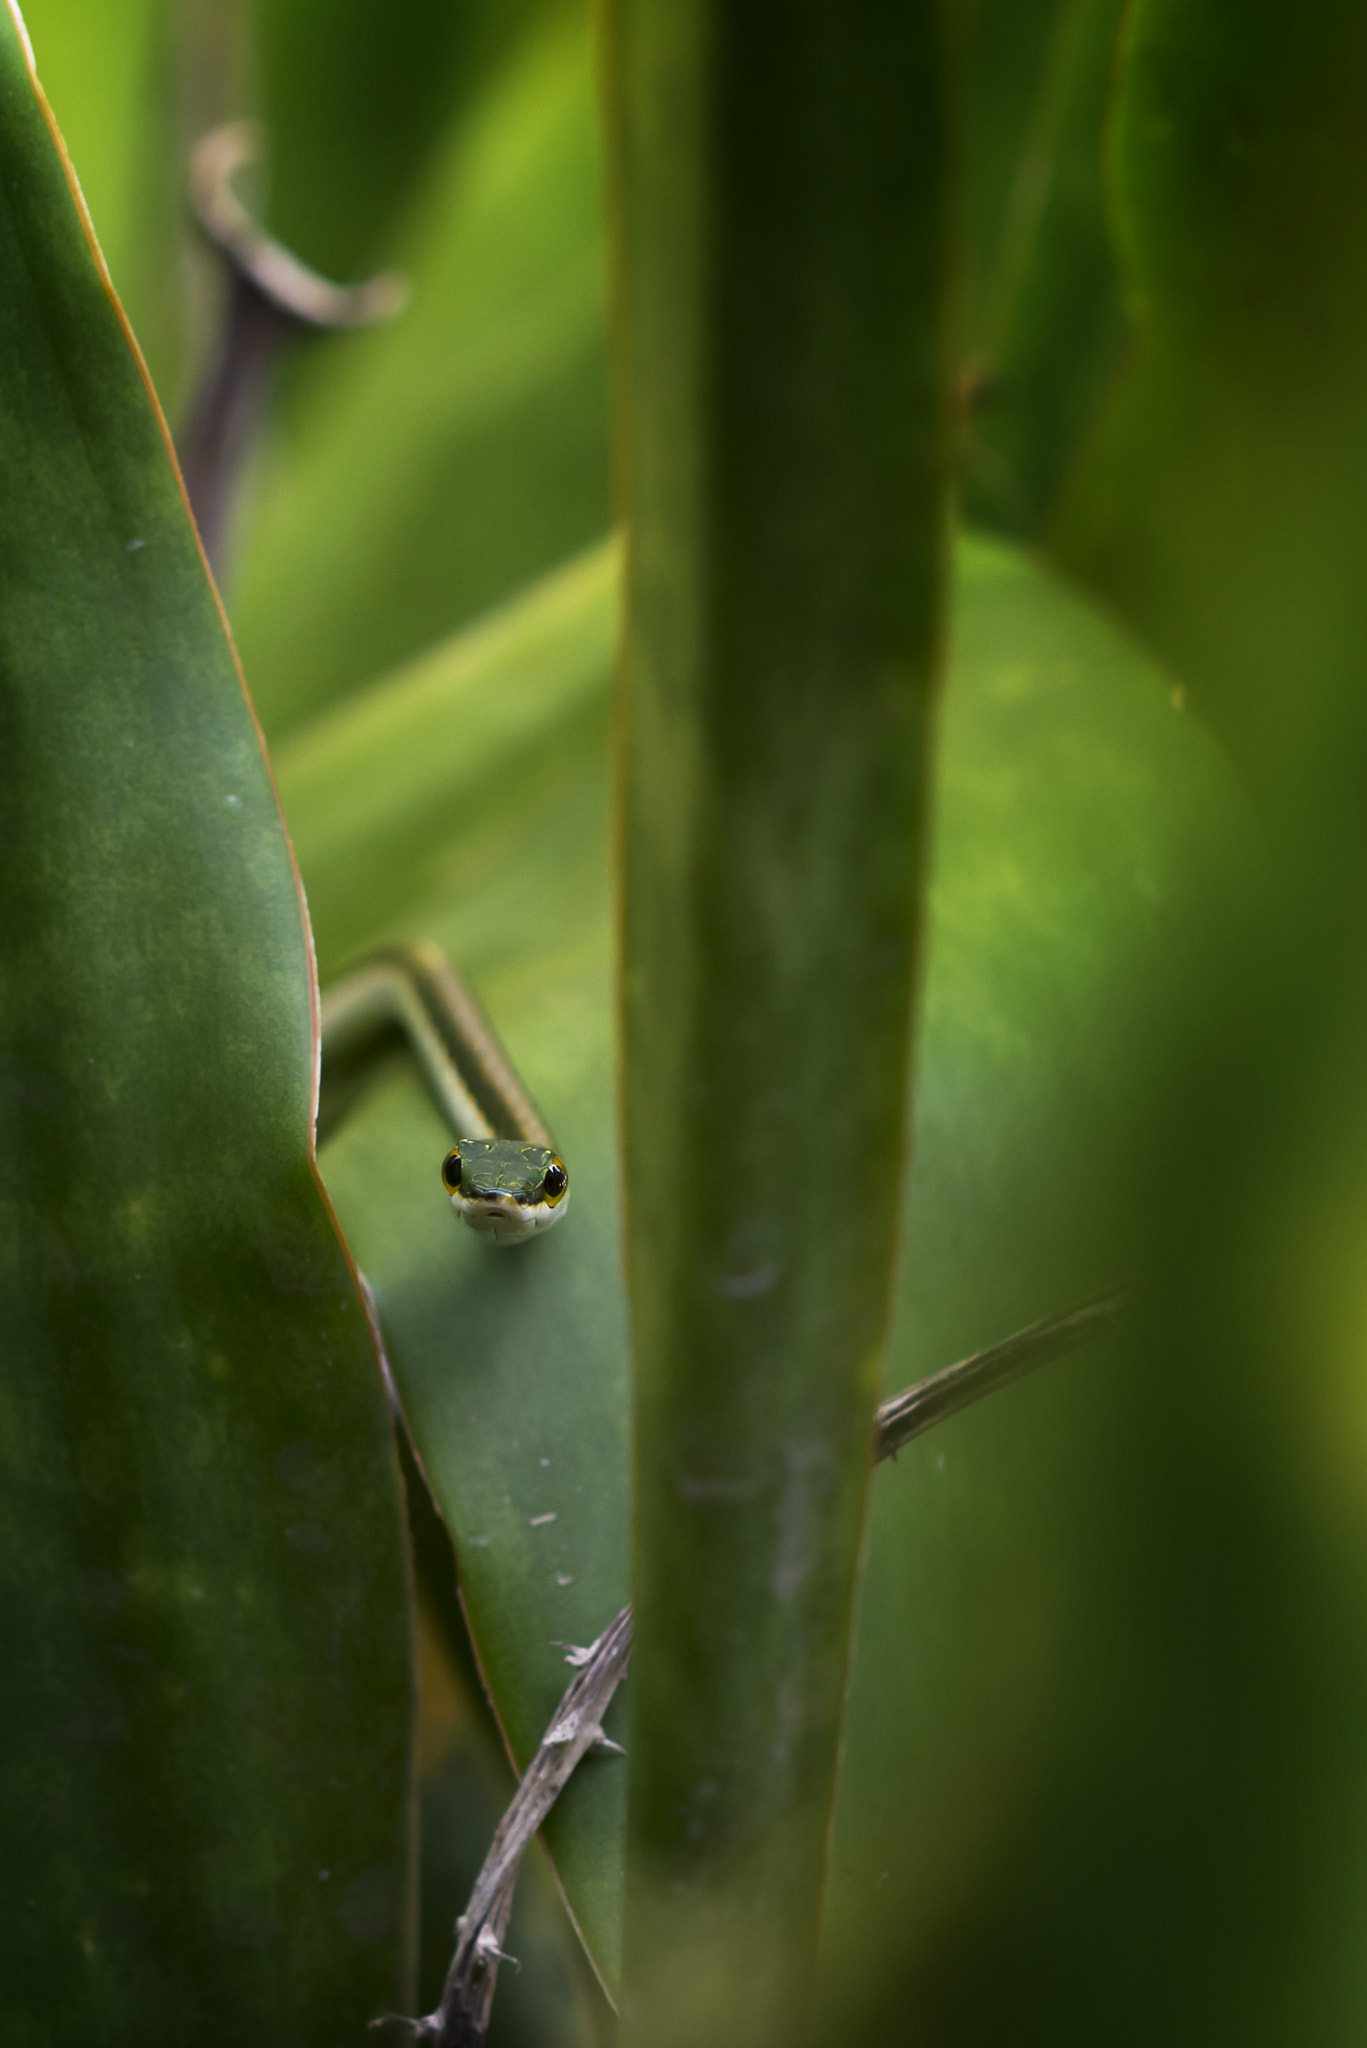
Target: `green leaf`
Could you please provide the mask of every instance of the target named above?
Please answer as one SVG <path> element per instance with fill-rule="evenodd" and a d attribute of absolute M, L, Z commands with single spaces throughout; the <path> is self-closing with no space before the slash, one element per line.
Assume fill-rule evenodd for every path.
<path fill-rule="evenodd" d="M 413 303 L 403 318 L 370 334 L 330 340 L 302 364 L 274 446 L 264 461 L 249 548 L 233 592 L 233 620 L 262 719 L 271 738 L 410 655 L 602 533 L 608 518 L 600 185 L 588 27 L 578 6 L 555 10 L 526 33 L 439 153 L 393 257 L 412 279 Z"/>
<path fill-rule="evenodd" d="M 6 913 L 0 956 L 0 1291 L 4 1329 L 0 1579 L 0 1856 L 7 1905 L 0 1934 L 0 2031 L 7 2040 L 363 2041 L 366 2021 L 404 1996 L 408 1937 L 406 1568 L 391 1438 L 363 1310 L 308 1159 L 312 1057 L 306 928 L 269 776 L 155 413 L 29 79 L 16 18 L 0 14 L 0 666 Z"/>
<path fill-rule="evenodd" d="M 668 13 L 645 0 L 623 0 L 608 13 L 607 58 L 616 178 L 623 493 L 630 508 L 622 710 L 623 1094 L 628 1282 L 633 1338 L 633 1644 L 622 2010 L 627 2041 L 770 2043 L 804 2036 L 810 2007 L 869 1465 L 868 1449 L 894 1266 L 940 620 L 947 476 L 950 10 L 935 0 L 834 12 L 818 4 L 785 11 L 705 5 Z"/>
<path fill-rule="evenodd" d="M 454 1537 L 479 1658 L 516 1760 L 526 1762 L 568 1677 L 555 1642 L 591 1640 L 627 1593 L 627 1368 L 618 1245 L 607 860 L 608 810 L 600 740 L 566 751 L 559 782 L 547 783 L 521 750 L 480 752 L 487 808 L 464 815 L 465 769 L 450 734 L 482 716 L 517 725 L 516 695 L 559 700 L 540 665 L 557 657 L 606 716 L 614 625 L 607 556 L 519 600 L 445 655 L 450 695 L 392 692 L 403 754 L 450 764 L 446 809 L 426 786 L 431 858 L 385 823 L 340 859 L 357 738 L 365 734 L 384 780 L 382 686 L 294 741 L 282 759 L 282 788 L 320 918 L 323 955 L 401 933 L 436 937 L 470 971 L 571 1161 L 575 1205 L 563 1228 L 523 1254 L 497 1254 L 453 1225 L 437 1179 L 445 1128 L 405 1059 L 383 1073 L 321 1158 L 356 1256 L 379 1291 L 390 1356 L 427 1471 Z M 1135 1242 L 1112 1197 L 1172 1038 L 1187 1027 L 1179 960 L 1202 929 L 1193 899 L 1219 891 L 1244 842 L 1242 815 L 1222 763 L 1146 662 L 1039 568 L 997 545 L 962 544 L 943 725 L 931 929 L 905 1269 L 885 1378 L 899 1386 L 1127 1271 Z M 1087 1594 L 1095 1517 L 1071 1515 L 1078 1494 L 1129 1497 L 1131 1451 L 1112 1431 L 1111 1365 L 1090 1352 L 955 1424 L 944 1477 L 939 1434 L 875 1480 L 873 1536 L 840 1807 L 832 1927 L 935 1928 L 940 1897 L 972 1907 L 995 1872 L 1000 1820 L 1031 1785 L 1050 1704 L 1077 1686 L 1078 1652 L 1067 1634 L 1034 1627 L 1061 1584 Z M 587 1763 L 546 1830 L 573 1911 L 602 1975 L 618 1981 L 625 1774 L 620 1759 Z M 409 907 L 369 934 L 352 912 L 384 869 Z M 883 1968 L 862 1942 L 849 1945 L 851 1967 Z M 880 1813 L 879 1776 L 900 1741 Z M 519 675 L 506 650 L 538 650 Z M 581 652 L 597 632 L 596 675 Z M 1164 1671 L 1162 1639 L 1144 1652 Z M 559 601 L 559 633 L 541 631 Z"/>

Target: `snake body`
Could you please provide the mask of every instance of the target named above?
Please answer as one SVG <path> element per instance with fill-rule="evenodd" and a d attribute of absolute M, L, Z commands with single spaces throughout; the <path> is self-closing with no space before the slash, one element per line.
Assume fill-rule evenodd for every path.
<path fill-rule="evenodd" d="M 441 1162 L 441 1180 L 453 1210 L 471 1227 L 501 1246 L 524 1242 L 561 1220 L 569 1204 L 569 1174 L 541 1117 L 470 990 L 439 948 L 427 942 L 388 947 L 365 958 L 325 991 L 322 998 L 322 1055 L 326 1069 L 355 1062 L 396 1029 L 405 1036 L 456 1140 Z"/>

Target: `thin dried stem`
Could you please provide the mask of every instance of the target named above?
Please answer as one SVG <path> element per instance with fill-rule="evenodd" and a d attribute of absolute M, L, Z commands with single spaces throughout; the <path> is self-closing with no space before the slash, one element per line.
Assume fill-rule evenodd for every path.
<path fill-rule="evenodd" d="M 602 1737 L 602 1717 L 626 1669 L 631 1637 L 631 1609 L 626 1607 L 587 1651 L 574 1654 L 580 1666 L 560 1702 L 550 1726 L 501 1821 L 457 1929 L 457 1942 L 439 2005 L 431 2015 L 412 2023 L 415 2036 L 440 2048 L 476 2048 L 484 2041 L 503 1943 L 521 1858 L 581 1759 Z"/>
<path fill-rule="evenodd" d="M 263 130 L 253 122 L 233 122 L 211 132 L 196 145 L 191 164 L 191 194 L 195 212 L 206 233 L 231 259 L 236 270 L 254 283 L 260 294 L 301 326 L 328 329 L 363 327 L 391 318 L 403 309 L 409 295 L 404 279 L 388 271 L 356 285 L 340 286 L 315 273 L 257 222 L 237 195 L 234 183 L 237 174 L 260 158 L 264 148 Z"/>
<path fill-rule="evenodd" d="M 1113 1323 L 1127 1298 L 1121 1291 L 1094 1296 L 1064 1312 L 1048 1317 L 906 1389 L 881 1405 L 876 1414 L 874 1459 L 876 1463 L 896 1454 L 906 1443 L 982 1398 L 1082 1344 Z"/>
<path fill-rule="evenodd" d="M 202 229 L 225 256 L 231 274 L 218 340 L 180 443 L 181 467 L 205 550 L 216 575 L 221 569 L 236 484 L 260 430 L 277 361 L 286 344 L 301 332 L 363 327 L 395 316 L 407 301 L 407 285 L 395 274 L 387 272 L 355 286 L 337 286 L 310 269 L 255 221 L 234 190 L 235 175 L 262 153 L 262 135 L 255 123 L 235 122 L 211 132 L 196 146 L 191 165 L 191 198 Z"/>

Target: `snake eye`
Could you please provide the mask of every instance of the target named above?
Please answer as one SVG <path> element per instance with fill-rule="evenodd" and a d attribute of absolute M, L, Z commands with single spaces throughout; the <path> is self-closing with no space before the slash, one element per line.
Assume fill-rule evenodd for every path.
<path fill-rule="evenodd" d="M 559 1158 L 553 1156 L 545 1171 L 542 1186 L 543 1197 L 550 1206 L 554 1206 L 564 1197 L 568 1184 L 567 1169 Z"/>
<path fill-rule="evenodd" d="M 446 1155 L 441 1168 L 441 1177 L 444 1185 L 449 1192 L 454 1193 L 460 1189 L 462 1174 L 462 1164 L 459 1148 L 454 1148 Z"/>

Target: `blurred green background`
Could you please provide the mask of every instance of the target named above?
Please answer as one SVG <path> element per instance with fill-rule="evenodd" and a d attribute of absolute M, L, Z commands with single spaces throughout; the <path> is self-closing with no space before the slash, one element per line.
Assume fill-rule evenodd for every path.
<path fill-rule="evenodd" d="M 1358 2042 L 1367 2023 L 1367 1158 L 1364 1078 L 1367 563 L 1367 17 L 1348 1 L 982 0 L 962 14 L 959 549 L 911 1189 L 889 1390 L 1095 1286 L 1144 1273 L 1145 1304 L 1125 1333 L 943 1428 L 878 1477 L 832 1853 L 822 2023 L 833 2043 Z M 28 0 L 38 65 L 174 429 L 210 351 L 222 279 L 185 217 L 184 156 L 205 125 L 246 111 L 268 123 L 267 219 L 309 261 L 342 280 L 393 264 L 412 281 L 411 310 L 387 328 L 297 344 L 244 483 L 223 590 L 309 891 L 323 976 L 380 937 L 435 936 L 468 970 L 599 1200 L 518 1299 L 424 1236 L 431 1116 L 411 1075 L 389 1068 L 322 1156 L 345 1229 L 380 1296 L 402 1393 L 457 1551 L 481 1666 L 520 1762 L 565 1678 L 552 1642 L 595 1633 L 626 1587 L 626 1369 L 614 1215 L 607 692 L 617 621 L 609 475 L 605 253 L 592 24 L 575 0 Z M 507 1784 L 452 1598 L 450 1557 L 429 1527 L 423 1541 L 423 1986 Z M 551 2044 L 601 2039 L 607 2011 L 543 1869 L 535 1870 L 493 2038 Z M 595 1761 L 550 1830 L 551 1850 L 598 1969 L 614 1973 L 621 1782 Z M 565 1456 L 555 1557 L 499 1531 Z M 440 1337 L 453 1316 L 491 1386 L 451 1371 Z"/>

